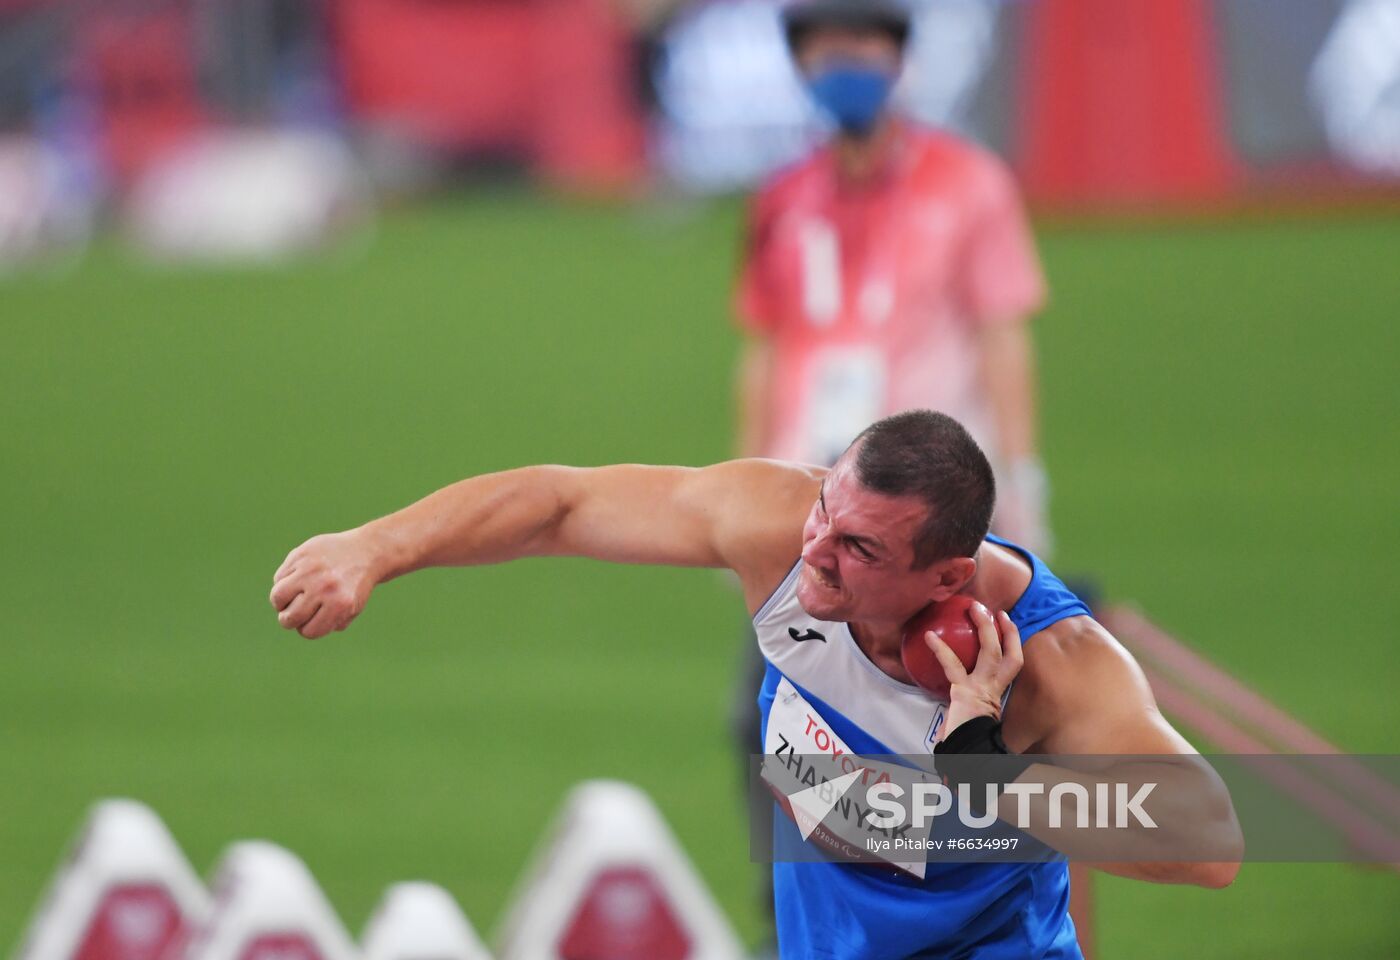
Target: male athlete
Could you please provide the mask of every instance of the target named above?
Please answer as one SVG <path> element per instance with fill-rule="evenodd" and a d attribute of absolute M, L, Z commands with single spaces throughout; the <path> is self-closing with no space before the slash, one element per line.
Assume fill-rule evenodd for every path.
<path fill-rule="evenodd" d="M 797 0 L 781 10 L 788 48 L 805 88 L 833 125 L 832 138 L 767 182 L 753 199 L 736 307 L 746 337 L 738 374 L 739 455 L 830 465 L 859 431 L 879 417 L 910 409 L 937 409 L 962 422 L 990 455 L 999 487 L 993 530 L 1045 557 L 1050 547 L 1046 478 L 1035 449 L 1034 358 L 1027 320 L 1044 305 L 1045 281 L 1012 175 L 995 155 L 950 133 L 923 127 L 892 106 L 912 27 L 910 6 L 895 0 Z M 760 650 L 745 643 L 731 715 L 736 742 L 744 766 L 761 729 L 752 705 L 766 672 Z M 750 818 L 764 824 L 772 809 L 765 796 L 750 795 Z M 1076 908 L 1088 903 L 1089 885 L 1074 880 Z"/>
<path fill-rule="evenodd" d="M 384 518 L 344 532 L 314 537 L 291 552 L 277 571 L 270 599 L 282 625 L 312 639 L 349 626 L 378 584 L 425 567 L 498 563 L 529 556 L 577 556 L 626 563 L 726 568 L 738 575 L 768 667 L 760 702 L 768 732 L 798 705 L 857 753 L 928 754 L 929 748 L 956 753 L 1190 755 L 1193 749 L 1162 717 L 1135 662 L 1035 556 L 987 532 L 995 496 L 992 471 L 984 454 L 959 423 L 937 412 L 911 411 L 879 421 L 860 434 L 829 471 L 779 461 L 739 460 L 702 468 L 625 465 L 586 469 L 542 465 L 466 479 Z M 919 957 L 1080 957 L 1068 905 L 1067 866 L 1056 863 L 930 864 L 926 878 L 914 880 L 871 866 L 831 862 L 774 864 L 776 915 L 782 957 L 896 960 Z M 1103 868 L 1128 877 L 1221 888 L 1237 874 L 1241 840 L 1228 795 L 1220 785 L 1204 784 L 1194 799 L 1189 838 L 1222 852 L 1217 862 L 1169 862 L 1177 838 L 1166 828 L 1159 839 L 1163 862 L 1104 863 Z M 912 683 L 900 660 L 901 626 L 924 606 L 957 593 L 970 595 L 982 650 L 971 673 L 933 633 L 927 639 L 953 683 L 946 704 Z"/>

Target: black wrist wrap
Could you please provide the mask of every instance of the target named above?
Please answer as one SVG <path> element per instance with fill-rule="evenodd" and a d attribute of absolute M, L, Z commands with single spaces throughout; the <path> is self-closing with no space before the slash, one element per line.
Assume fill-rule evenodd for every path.
<path fill-rule="evenodd" d="M 970 788 L 970 804 L 975 814 L 981 816 L 985 812 L 988 783 L 996 784 L 998 796 L 1004 785 L 1016 779 L 1033 761 L 1021 755 L 1009 753 L 1002 738 L 1000 721 L 988 716 L 980 716 L 962 723 L 934 748 L 938 772 L 943 776 L 945 784 L 956 794 L 960 785 L 967 784 Z"/>

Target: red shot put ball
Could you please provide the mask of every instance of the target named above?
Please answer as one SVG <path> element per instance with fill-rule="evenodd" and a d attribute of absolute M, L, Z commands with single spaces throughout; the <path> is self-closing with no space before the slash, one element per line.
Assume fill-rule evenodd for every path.
<path fill-rule="evenodd" d="M 930 604 L 908 621 L 903 630 L 901 656 L 904 667 L 917 684 L 938 699 L 948 701 L 950 694 L 950 681 L 926 639 L 926 634 L 932 630 L 949 646 L 969 672 L 974 668 L 979 650 L 979 638 L 968 611 L 975 601 L 967 595 L 957 594 L 944 601 Z"/>

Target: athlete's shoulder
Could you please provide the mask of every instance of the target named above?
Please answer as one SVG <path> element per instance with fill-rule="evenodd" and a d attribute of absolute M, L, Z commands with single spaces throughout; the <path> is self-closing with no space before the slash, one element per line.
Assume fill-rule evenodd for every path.
<path fill-rule="evenodd" d="M 786 529 L 796 517 L 798 529 L 816 498 L 827 469 L 819 466 L 766 458 L 750 458 L 725 462 L 707 470 L 728 490 L 727 501 L 736 512 L 742 514 L 746 525 L 762 528 L 771 523 Z"/>
<path fill-rule="evenodd" d="M 822 467 L 770 459 L 743 459 L 706 468 L 711 480 L 726 490 L 723 496 L 712 501 L 716 536 L 727 566 L 739 575 L 751 609 L 756 609 L 788 572 L 801 552 L 803 527 L 827 470 Z"/>
<path fill-rule="evenodd" d="M 1033 650 L 1037 672 L 1055 673 L 1066 668 L 1091 669 L 1094 665 L 1129 656 L 1127 652 L 1109 632 L 1091 616 L 1083 614 L 1062 619 L 1035 633 L 1035 644 L 1027 644 L 1027 665 L 1029 669 Z"/>
<path fill-rule="evenodd" d="M 804 496 L 809 493 L 814 496 L 829 468 L 792 461 L 767 458 L 742 458 L 723 462 L 704 468 L 706 472 L 745 495 L 755 495 L 767 498 L 779 498 L 795 495 Z"/>
<path fill-rule="evenodd" d="M 1044 740 L 1062 720 L 1078 711 L 1084 700 L 1105 700 L 1134 689 L 1142 691 L 1150 703 L 1145 679 L 1133 657 L 1108 630 L 1089 615 L 1077 615 L 1059 620 L 1035 634 L 1035 640 L 1024 647 L 1024 665 L 1015 682 L 1014 709 L 1008 708 L 1008 722 L 1015 722 L 1016 739 L 1021 741 L 1021 749 Z"/>

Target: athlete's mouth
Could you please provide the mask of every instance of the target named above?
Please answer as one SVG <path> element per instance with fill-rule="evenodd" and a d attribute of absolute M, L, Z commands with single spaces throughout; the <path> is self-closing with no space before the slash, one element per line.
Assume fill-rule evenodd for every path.
<path fill-rule="evenodd" d="M 839 589 L 839 585 L 834 581 L 825 576 L 819 569 L 809 564 L 808 567 L 812 577 L 822 586 L 828 589 L 835 590 Z"/>

